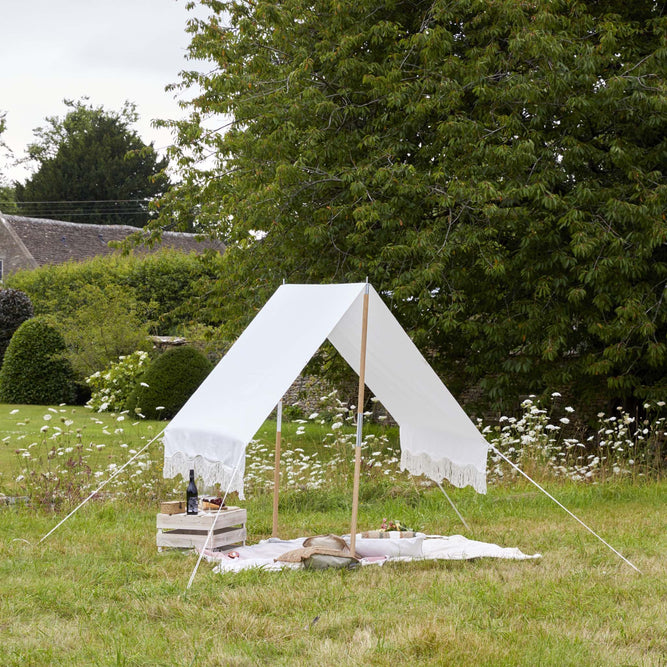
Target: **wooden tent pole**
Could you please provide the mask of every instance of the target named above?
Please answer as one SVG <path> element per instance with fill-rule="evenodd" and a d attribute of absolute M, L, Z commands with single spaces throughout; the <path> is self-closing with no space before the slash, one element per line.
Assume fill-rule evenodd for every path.
<path fill-rule="evenodd" d="M 283 404 L 281 399 L 277 407 L 277 426 L 276 435 L 275 456 L 274 479 L 273 510 L 272 537 L 278 538 L 278 516 L 279 494 L 280 472 L 281 440 L 282 416 L 282 410 Z"/>
<path fill-rule="evenodd" d="M 355 460 L 352 513 L 350 543 L 350 549 L 352 556 L 356 556 L 356 544 L 357 522 L 360 475 L 364 400 L 366 356 L 368 321 L 369 286 L 367 281 L 364 293 L 363 306 L 360 360 L 359 381 L 357 412 L 357 428 L 355 454 Z"/>

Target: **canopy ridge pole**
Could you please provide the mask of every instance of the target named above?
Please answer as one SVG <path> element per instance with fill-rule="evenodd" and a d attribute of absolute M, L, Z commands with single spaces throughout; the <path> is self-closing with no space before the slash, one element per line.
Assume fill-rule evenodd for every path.
<path fill-rule="evenodd" d="M 447 499 L 457 515 L 467 530 L 471 533 L 473 533 L 465 520 L 455 505 L 450 497 L 442 486 L 440 482 L 436 482 L 438 486 Z"/>
<path fill-rule="evenodd" d="M 280 470 L 281 444 L 282 415 L 283 405 L 282 398 L 278 403 L 277 408 L 277 424 L 276 433 L 275 456 L 274 479 L 273 510 L 272 537 L 278 538 L 278 520 L 279 498 Z"/>
<path fill-rule="evenodd" d="M 156 440 L 164 433 L 165 429 L 164 429 L 151 440 L 140 450 L 127 461 L 122 467 L 117 470 L 108 478 L 94 491 L 86 498 L 73 510 L 53 528 L 39 540 L 38 545 L 47 538 L 93 497 L 109 482 L 119 474 L 133 461 L 140 455 Z"/>
<path fill-rule="evenodd" d="M 186 589 L 186 591 L 189 590 L 193 582 L 206 549 L 210 541 L 214 531 L 216 523 L 222 509 L 225 505 L 225 501 L 228 495 L 236 475 L 241 462 L 245 456 L 245 447 L 233 470 L 226 490 L 221 503 L 217 510 L 213 521 L 204 544 L 199 554 L 198 559 L 189 579 Z"/>
<path fill-rule="evenodd" d="M 532 479 L 493 445 L 489 445 L 496 453 L 533 484 L 562 509 L 573 518 L 600 541 L 618 556 L 627 564 L 640 574 L 644 574 L 638 568 L 614 548 L 563 505 L 553 496 L 546 491 L 545 489 Z"/>
<path fill-rule="evenodd" d="M 365 380 L 367 338 L 368 322 L 369 290 L 369 284 L 367 279 L 363 298 L 363 302 L 359 380 L 357 414 L 357 427 L 355 453 L 355 461 L 353 491 L 353 498 L 350 543 L 350 549 L 352 556 L 356 556 L 356 541 L 358 506 L 361 460 L 361 449 L 363 430 L 363 419 Z"/>

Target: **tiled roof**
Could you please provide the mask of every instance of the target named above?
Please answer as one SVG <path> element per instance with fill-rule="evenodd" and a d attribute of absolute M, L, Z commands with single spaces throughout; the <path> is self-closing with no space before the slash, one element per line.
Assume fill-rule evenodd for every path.
<path fill-rule="evenodd" d="M 111 241 L 121 241 L 139 230 L 135 227 L 124 225 L 100 225 L 59 221 L 24 217 L 12 215 L 3 215 L 39 265 L 63 263 L 70 260 L 79 261 L 91 258 L 95 256 L 111 254 L 115 250 L 107 245 Z M 168 247 L 188 252 L 192 251 L 201 252 L 205 249 L 210 248 L 223 252 L 225 246 L 222 242 L 207 240 L 199 242 L 195 235 L 178 232 L 163 232 L 160 247 Z M 148 250 L 138 247 L 139 252 Z"/>

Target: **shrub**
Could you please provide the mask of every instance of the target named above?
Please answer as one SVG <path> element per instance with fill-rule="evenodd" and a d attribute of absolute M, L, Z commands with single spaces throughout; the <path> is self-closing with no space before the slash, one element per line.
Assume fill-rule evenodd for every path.
<path fill-rule="evenodd" d="M 0 402 L 48 405 L 73 402 L 75 398 L 74 377 L 72 366 L 65 356 L 65 342 L 59 331 L 53 326 L 41 318 L 35 318 L 26 321 L 19 327 L 9 343 L 0 375 Z"/>
<path fill-rule="evenodd" d="M 120 356 L 118 361 L 110 363 L 104 370 L 96 372 L 86 379 L 86 381 L 92 392 L 87 405 L 98 412 L 111 411 L 120 411 L 125 407 L 130 395 L 142 378 L 149 364 L 149 357 L 148 352 L 141 350 L 128 355 Z"/>
<path fill-rule="evenodd" d="M 222 272 L 221 257 L 206 258 L 173 250 L 164 249 L 150 255 L 136 254 L 126 256 L 112 255 L 96 257 L 86 261 L 44 266 L 35 269 L 20 271 L 7 277 L 6 285 L 25 291 L 31 298 L 37 315 L 71 316 L 80 308 L 79 292 L 92 284 L 105 292 L 112 285 L 132 294 L 137 301 L 139 315 L 150 325 L 152 334 L 163 335 L 173 334 L 179 327 L 195 322 L 217 324 L 217 318 L 210 322 L 212 315 L 208 312 L 210 285 Z"/>
<path fill-rule="evenodd" d="M 22 291 L 15 289 L 4 289 L 0 291 L 0 364 L 1 364 L 10 341 L 15 332 L 23 322 L 33 317 L 34 313 L 32 303 L 27 294 Z"/>
<path fill-rule="evenodd" d="M 67 345 L 68 355 L 77 377 L 83 378 L 103 369 L 123 355 L 128 355 L 138 350 L 146 350 L 150 348 L 148 327 L 141 315 L 139 305 L 131 289 L 111 284 L 101 288 L 96 285 L 83 286 L 72 300 L 72 304 L 78 304 L 76 309 L 68 313 L 58 313 L 54 318 L 63 334 Z"/>
<path fill-rule="evenodd" d="M 176 414 L 211 371 L 212 365 L 202 353 L 193 348 L 185 346 L 172 348 L 156 358 L 148 368 L 141 382 L 135 388 L 128 399 L 127 408 L 132 411 L 138 410 L 148 419 L 170 419 Z"/>

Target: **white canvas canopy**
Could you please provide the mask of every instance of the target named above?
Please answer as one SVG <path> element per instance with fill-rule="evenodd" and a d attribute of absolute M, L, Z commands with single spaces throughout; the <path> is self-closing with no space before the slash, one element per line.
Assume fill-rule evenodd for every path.
<path fill-rule="evenodd" d="M 218 483 L 243 497 L 245 447 L 311 358 L 327 338 L 352 368 L 359 374 L 360 362 L 363 297 L 367 283 L 323 285 L 283 285 L 274 294 L 203 383 L 169 424 L 164 433 L 164 477 L 185 476 L 192 467 L 207 486 Z M 416 475 L 424 475 L 438 483 L 444 478 L 459 487 L 469 485 L 479 492 L 486 492 L 486 463 L 488 444 L 421 354 L 373 288 L 368 286 L 368 307 L 365 382 L 400 426 L 401 467 Z"/>

